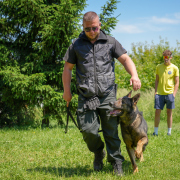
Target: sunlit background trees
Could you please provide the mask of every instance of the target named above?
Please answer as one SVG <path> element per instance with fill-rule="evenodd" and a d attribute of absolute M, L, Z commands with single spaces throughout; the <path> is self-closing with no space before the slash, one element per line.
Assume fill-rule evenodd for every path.
<path fill-rule="evenodd" d="M 57 124 L 62 125 L 64 121 L 64 117 L 66 110 L 65 102 L 62 98 L 63 93 L 62 78 L 63 67 L 64 67 L 63 57 L 68 47 L 75 38 L 77 38 L 82 29 L 82 12 L 86 5 L 86 0 L 7 0 L 0 0 L 0 127 L 6 126 L 23 125 L 36 127 L 44 124 L 48 127 L 51 120 L 55 120 Z M 180 51 L 178 41 L 175 49 L 170 48 L 168 43 L 164 40 L 160 39 L 160 43 L 156 45 L 152 43 L 150 45 L 146 43 L 132 44 L 132 52 L 130 56 L 135 63 L 138 71 L 139 76 L 142 82 L 142 90 L 150 89 L 154 87 L 155 75 L 155 69 L 156 65 L 162 62 L 162 50 L 169 49 L 173 51 L 173 64 L 180 65 Z M 108 35 L 115 28 L 117 21 L 117 17 L 114 17 L 113 14 L 117 7 L 118 0 L 109 0 L 101 9 L 100 20 L 102 24 L 102 28 Z M 116 62 L 116 82 L 119 88 L 131 88 L 129 85 L 129 76 L 120 63 Z M 75 74 L 75 68 L 73 71 L 73 77 L 71 85 L 73 96 L 71 105 L 72 110 L 75 114 L 77 103 L 76 85 Z"/>

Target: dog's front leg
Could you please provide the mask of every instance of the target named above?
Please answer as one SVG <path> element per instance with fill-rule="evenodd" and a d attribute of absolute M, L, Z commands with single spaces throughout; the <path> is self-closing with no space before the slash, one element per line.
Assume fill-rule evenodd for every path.
<path fill-rule="evenodd" d="M 147 144 L 148 142 L 148 138 L 146 137 L 144 137 L 138 141 L 137 146 L 135 153 L 136 158 L 141 160 L 140 161 L 140 162 L 144 160 L 143 157 L 143 146 Z"/>
<path fill-rule="evenodd" d="M 138 168 L 136 163 L 135 160 L 135 150 L 133 148 L 129 148 L 126 146 L 127 151 L 129 155 L 132 165 L 133 169 L 133 173 L 134 173 L 138 172 Z"/>

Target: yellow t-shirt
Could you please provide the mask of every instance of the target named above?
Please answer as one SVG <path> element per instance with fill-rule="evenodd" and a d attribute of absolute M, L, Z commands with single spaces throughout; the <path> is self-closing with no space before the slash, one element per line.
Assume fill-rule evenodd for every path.
<path fill-rule="evenodd" d="M 158 87 L 157 90 L 157 94 L 162 95 L 164 95 L 173 94 L 174 90 L 175 78 L 177 76 L 179 76 L 179 71 L 178 67 L 171 63 L 171 64 L 167 66 L 163 64 L 161 64 L 157 65 L 156 69 L 156 73 L 159 77 Z"/>

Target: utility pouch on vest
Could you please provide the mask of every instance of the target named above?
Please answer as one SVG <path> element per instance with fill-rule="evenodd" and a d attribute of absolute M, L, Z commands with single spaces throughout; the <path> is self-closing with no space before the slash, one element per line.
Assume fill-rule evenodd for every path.
<path fill-rule="evenodd" d="M 99 98 L 98 100 L 98 97 L 94 96 L 96 97 L 93 97 L 87 100 L 85 104 L 84 105 L 84 109 L 87 110 L 96 110 L 97 106 L 98 108 L 100 104 Z"/>

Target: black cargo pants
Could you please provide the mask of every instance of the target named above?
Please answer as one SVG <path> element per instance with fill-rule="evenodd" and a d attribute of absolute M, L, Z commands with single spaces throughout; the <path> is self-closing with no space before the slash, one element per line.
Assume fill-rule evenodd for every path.
<path fill-rule="evenodd" d="M 84 109 L 85 99 L 82 95 L 79 95 L 78 103 L 77 116 L 77 121 L 79 126 L 82 131 L 83 138 L 87 145 L 89 150 L 94 153 L 104 148 L 104 143 L 101 138 L 98 132 L 100 125 L 100 121 L 101 123 L 101 127 L 103 131 L 103 135 L 105 140 L 107 153 L 107 158 L 108 162 L 112 162 L 116 160 L 121 160 L 122 162 L 125 158 L 121 155 L 121 151 L 120 146 L 121 142 L 118 136 L 118 124 L 117 117 L 113 117 L 109 116 L 106 112 L 110 110 L 109 102 L 117 100 L 116 99 L 116 98 L 114 90 L 112 90 L 111 93 L 106 96 L 102 98 L 99 98 L 100 102 L 100 106 L 95 110 L 86 110 Z"/>

